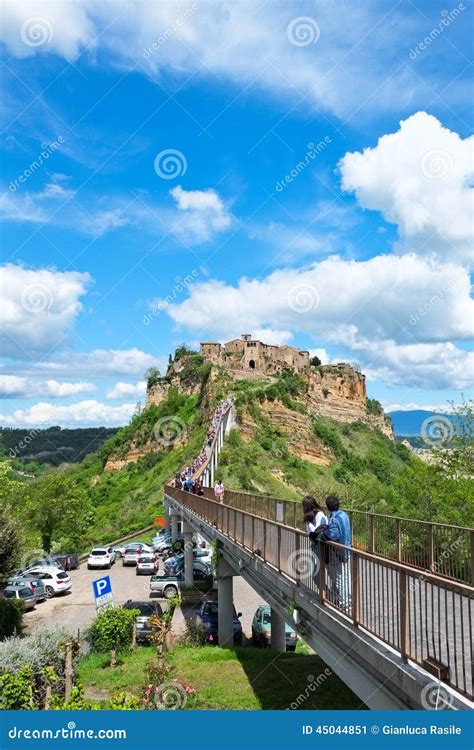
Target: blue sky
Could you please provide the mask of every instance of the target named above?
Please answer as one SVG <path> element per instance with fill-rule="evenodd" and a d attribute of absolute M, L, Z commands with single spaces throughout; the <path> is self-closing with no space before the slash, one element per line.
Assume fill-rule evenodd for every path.
<path fill-rule="evenodd" d="M 144 375 L 149 366 L 165 367 L 169 352 L 182 342 L 195 346 L 202 340 L 228 340 L 248 331 L 271 343 L 287 343 L 314 351 L 325 361 L 356 361 L 367 375 L 368 393 L 389 408 L 439 407 L 470 393 L 473 378 L 471 273 L 472 257 L 472 5 L 431 2 L 364 2 L 357 8 L 345 1 L 235 3 L 24 0 L 5 0 L 2 45 L 2 188 L 0 196 L 3 247 L 0 390 L 3 398 L 0 423 L 9 426 L 116 424 L 126 423 L 137 401 L 144 399 Z"/>

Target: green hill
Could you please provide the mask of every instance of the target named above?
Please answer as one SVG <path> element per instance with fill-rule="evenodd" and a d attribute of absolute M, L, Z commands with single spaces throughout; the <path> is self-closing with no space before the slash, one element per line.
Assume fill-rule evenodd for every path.
<path fill-rule="evenodd" d="M 435 465 L 425 465 L 402 445 L 393 441 L 366 422 L 343 423 L 309 412 L 305 405 L 305 385 L 302 377 L 287 372 L 272 382 L 237 380 L 221 368 L 206 366 L 199 355 L 190 354 L 180 375 L 161 381 L 169 387 L 163 401 L 138 412 L 126 427 L 121 428 L 94 453 L 86 456 L 80 464 L 53 470 L 34 480 L 16 476 L 13 491 L 4 495 L 26 530 L 27 547 L 42 546 L 36 525 L 53 501 L 59 503 L 57 515 L 65 513 L 60 501 L 66 496 L 76 503 L 77 511 L 69 525 L 57 521 L 52 537 L 54 549 L 73 546 L 85 549 L 92 543 L 102 543 L 127 534 L 150 524 L 163 510 L 163 485 L 175 472 L 199 453 L 215 408 L 222 398 L 234 393 L 237 425 L 227 436 L 219 461 L 219 471 L 227 488 L 295 500 L 310 492 L 321 499 L 330 492 L 338 493 L 346 507 L 464 525 L 472 525 L 474 505 L 470 447 L 456 446 Z"/>

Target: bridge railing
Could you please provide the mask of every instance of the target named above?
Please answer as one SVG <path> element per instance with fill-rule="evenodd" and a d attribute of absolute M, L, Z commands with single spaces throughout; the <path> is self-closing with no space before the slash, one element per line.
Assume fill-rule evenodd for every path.
<path fill-rule="evenodd" d="M 354 625 L 367 631 L 400 653 L 403 659 L 409 659 L 438 677 L 466 696 L 473 698 L 473 589 L 469 586 L 412 567 L 406 563 L 391 560 L 358 548 L 347 548 L 335 543 L 319 543 L 316 553 L 306 533 L 294 526 L 228 504 L 221 504 L 208 497 L 201 497 L 167 486 L 164 491 L 169 497 L 215 527 L 300 587 L 310 590 L 323 606 L 328 605 L 351 619 Z"/>
<path fill-rule="evenodd" d="M 408 518 L 392 516 L 355 510 L 348 510 L 351 519 L 352 545 L 357 548 L 397 562 L 401 562 L 451 580 L 474 584 L 474 529 Z M 304 521 L 301 505 L 297 502 L 277 499 L 270 497 L 225 490 L 224 505 L 304 531 Z M 205 496 L 214 500 L 212 489 L 204 488 Z"/>

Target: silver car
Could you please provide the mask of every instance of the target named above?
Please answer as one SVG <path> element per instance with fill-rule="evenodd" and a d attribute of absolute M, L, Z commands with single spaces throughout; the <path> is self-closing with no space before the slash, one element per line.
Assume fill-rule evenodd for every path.
<path fill-rule="evenodd" d="M 7 599 L 15 599 L 23 602 L 25 610 L 29 610 L 34 608 L 36 603 L 36 599 L 34 594 L 30 588 L 25 584 L 14 584 L 6 587 L 2 595 Z"/>
<path fill-rule="evenodd" d="M 136 574 L 138 575 L 143 574 L 148 575 L 152 575 L 156 574 L 158 567 L 158 560 L 154 554 L 148 554 L 144 552 L 140 554 L 137 560 L 136 569 Z"/>
<path fill-rule="evenodd" d="M 8 586 L 27 586 L 35 596 L 35 601 L 38 602 L 44 601 L 47 597 L 44 582 L 40 579 L 26 575 L 22 576 L 15 576 L 9 579 L 7 583 Z"/>
<path fill-rule="evenodd" d="M 124 551 L 122 559 L 122 566 L 132 565 L 136 565 L 139 558 L 142 553 L 144 554 L 151 555 L 153 554 L 153 549 L 149 546 L 143 543 L 133 543 L 128 545 Z"/>

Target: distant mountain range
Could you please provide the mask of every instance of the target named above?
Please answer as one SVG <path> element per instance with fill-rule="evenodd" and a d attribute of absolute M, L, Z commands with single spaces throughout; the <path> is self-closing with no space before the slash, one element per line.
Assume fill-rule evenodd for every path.
<path fill-rule="evenodd" d="M 412 410 L 410 411 L 397 411 L 389 412 L 388 415 L 392 420 L 394 431 L 397 437 L 407 437 L 420 436 L 422 426 L 425 420 L 438 417 L 444 419 L 449 419 L 455 426 L 456 422 L 456 418 L 450 415 L 426 410 Z"/>

